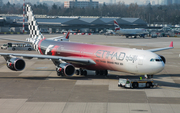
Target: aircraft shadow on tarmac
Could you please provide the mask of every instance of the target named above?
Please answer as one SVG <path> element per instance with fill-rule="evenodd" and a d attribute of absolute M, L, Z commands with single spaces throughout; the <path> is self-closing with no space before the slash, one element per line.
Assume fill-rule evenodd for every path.
<path fill-rule="evenodd" d="M 44 80 L 53 79 L 57 79 L 64 80 L 62 79 L 71 80 L 85 80 L 102 79 L 109 79 L 113 80 L 113 79 L 118 81 L 119 78 L 132 79 L 136 79 L 140 77 L 139 75 L 123 75 L 111 74 L 108 76 L 100 76 L 102 75 L 97 76 L 93 75 L 83 76 L 77 76 L 67 77 L 63 77 L 53 76 L 55 77 L 47 76 L 26 76 L 28 77 L 22 76 L 17 76 L 21 74 L 19 71 L 17 74 L 14 74 L 10 72 L 6 73 L 8 72 L 3 72 L 3 75 L 1 72 L 0 76 L 0 80 L 3 79 L 20 79 L 37 80 Z M 162 78 L 167 77 L 180 77 L 180 74 L 163 74 L 159 75 L 154 75 L 154 83 L 158 83 L 159 86 L 163 86 L 175 88 L 180 88 L 180 80 L 176 80 L 172 78 L 171 80 L 175 81 L 174 82 L 174 83 L 166 81 L 162 81 L 161 77 Z"/>

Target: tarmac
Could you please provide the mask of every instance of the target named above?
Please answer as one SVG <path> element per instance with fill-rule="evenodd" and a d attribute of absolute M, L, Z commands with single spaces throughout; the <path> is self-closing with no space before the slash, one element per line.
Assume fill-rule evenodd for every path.
<path fill-rule="evenodd" d="M 155 53 L 162 55 L 166 58 L 166 65 L 163 71 L 154 75 L 154 81 L 160 86 L 152 88 L 128 89 L 118 87 L 118 78 L 137 78 L 140 76 L 127 73 L 109 71 L 109 77 L 99 76 L 95 76 L 94 71 L 88 71 L 88 77 L 81 76 L 65 77 L 57 77 L 54 64 L 49 60 L 37 60 L 39 59 L 26 60 L 26 68 L 22 71 L 15 72 L 8 69 L 6 65 L 6 62 L 3 57 L 0 57 L 0 113 L 179 113 L 180 109 L 180 56 L 179 58 L 180 50 L 180 38 L 172 37 L 163 37 L 153 38 L 145 37 L 147 38 L 128 39 L 122 36 L 87 35 L 72 35 L 70 38 L 71 42 L 78 42 L 123 47 L 128 48 L 147 49 L 168 47 L 172 40 L 174 43 L 174 49 L 157 52 Z M 5 38 L 23 40 L 28 39 L 28 35 L 0 35 L 0 38 Z M 16 51 L 0 50 L 0 52 L 32 54 L 38 54 L 36 51 Z M 44 35 L 46 38 L 59 36 L 57 33 L 52 35 Z M 0 45 L 11 41 L 0 40 Z"/>

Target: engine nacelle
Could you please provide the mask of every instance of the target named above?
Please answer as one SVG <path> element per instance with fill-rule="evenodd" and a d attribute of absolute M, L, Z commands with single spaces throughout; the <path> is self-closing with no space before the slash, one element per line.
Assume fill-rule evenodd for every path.
<path fill-rule="evenodd" d="M 64 76 L 72 76 L 75 72 L 75 68 L 72 64 L 66 63 L 61 63 L 57 69 L 58 73 L 59 72 Z"/>
<path fill-rule="evenodd" d="M 166 61 L 166 60 L 164 56 L 160 55 L 159 56 L 163 61 L 165 65 Z"/>
<path fill-rule="evenodd" d="M 7 61 L 7 67 L 12 70 L 15 71 L 20 71 L 24 69 L 25 67 L 25 61 L 23 59 L 17 58 L 12 58 L 8 60 Z"/>

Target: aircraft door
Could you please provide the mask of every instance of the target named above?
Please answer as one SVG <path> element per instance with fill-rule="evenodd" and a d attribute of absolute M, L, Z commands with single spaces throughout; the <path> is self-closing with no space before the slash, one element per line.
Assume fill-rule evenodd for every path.
<path fill-rule="evenodd" d="M 143 65 L 144 55 L 140 56 L 138 58 L 138 65 Z"/>

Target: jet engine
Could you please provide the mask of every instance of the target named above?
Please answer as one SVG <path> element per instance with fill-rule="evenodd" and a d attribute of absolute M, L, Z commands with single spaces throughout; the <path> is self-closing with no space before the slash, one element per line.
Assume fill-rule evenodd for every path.
<path fill-rule="evenodd" d="M 7 67 L 12 70 L 15 71 L 20 71 L 24 69 L 25 67 L 25 61 L 23 59 L 17 58 L 12 58 L 8 60 L 7 61 Z"/>
<path fill-rule="evenodd" d="M 165 65 L 166 61 L 166 60 L 164 56 L 160 55 L 159 56 L 162 60 L 164 63 Z"/>
<path fill-rule="evenodd" d="M 72 64 L 66 63 L 61 63 L 57 69 L 58 74 L 59 73 L 61 73 L 62 76 L 72 76 L 75 72 L 75 68 Z"/>

